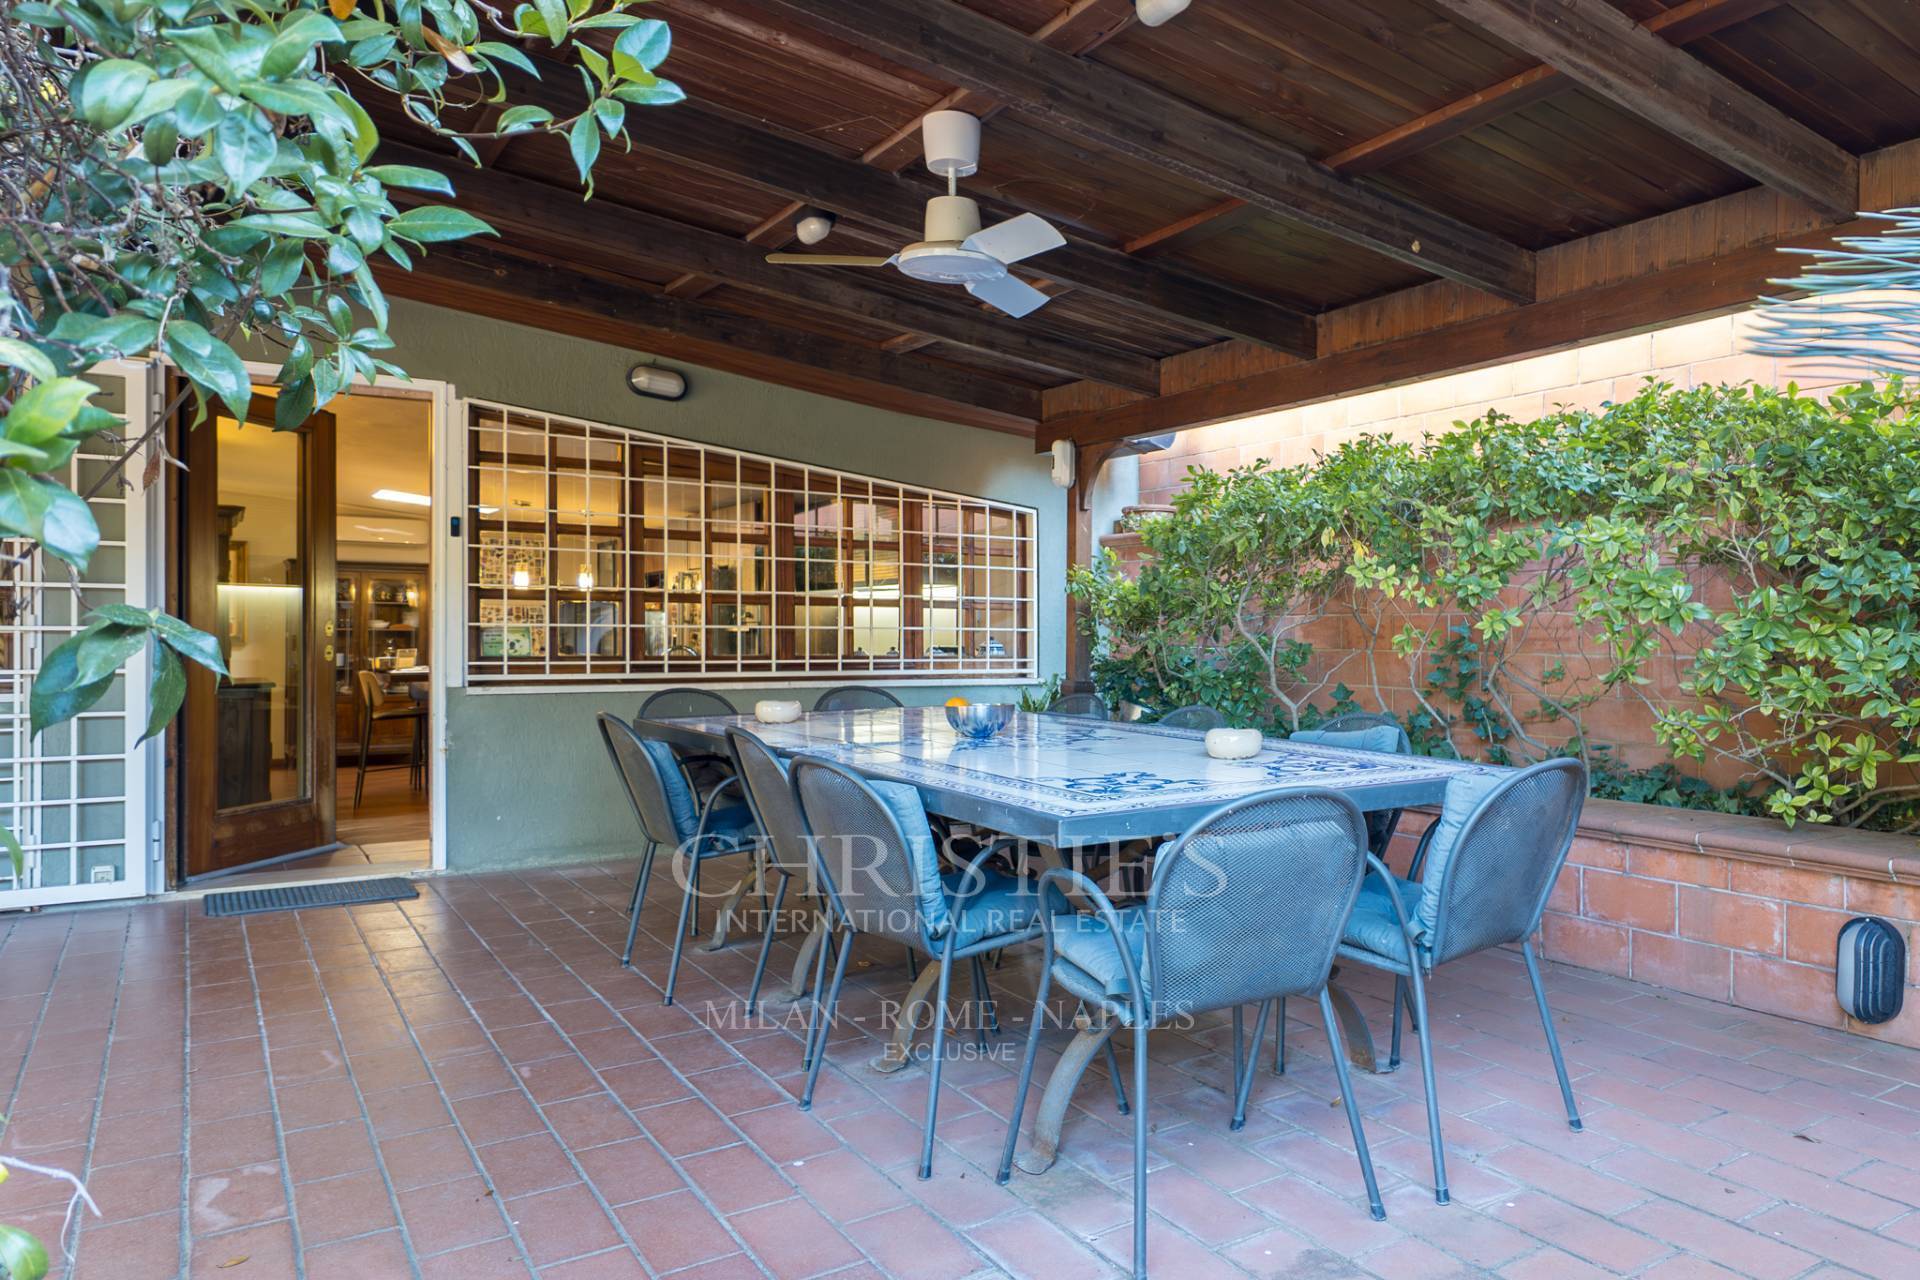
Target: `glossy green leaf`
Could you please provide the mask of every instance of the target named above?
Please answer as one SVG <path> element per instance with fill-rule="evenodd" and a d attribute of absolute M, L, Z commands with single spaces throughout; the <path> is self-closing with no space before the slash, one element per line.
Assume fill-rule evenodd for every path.
<path fill-rule="evenodd" d="M 244 191 L 265 174 L 274 157 L 276 145 L 273 134 L 259 124 L 252 112 L 234 112 L 227 115 L 215 129 L 213 153 L 233 190 Z"/>
<path fill-rule="evenodd" d="M 48 1273 L 50 1264 L 46 1249 L 37 1238 L 22 1229 L 8 1225 L 0 1225 L 0 1267 L 4 1267 L 7 1280 L 42 1280 Z M 4 837 L 9 853 L 15 859 L 16 875 L 24 863 L 18 840 L 10 832 L 5 832 Z"/>
<path fill-rule="evenodd" d="M 579 117 L 569 129 L 568 136 L 569 149 L 581 181 L 587 184 L 590 193 L 592 170 L 600 151 L 600 136 L 591 113 Z"/>
<path fill-rule="evenodd" d="M 23 875 L 25 870 L 25 851 L 19 839 L 11 829 L 0 824 L 0 845 L 5 847 L 16 883 Z M 13 1264 L 8 1255 L 4 1242 L 0 1242 L 0 1267 L 8 1268 L 6 1273 L 9 1277 L 19 1273 L 13 1270 Z"/>
<path fill-rule="evenodd" d="M 0 467 L 0 530 L 39 541 L 50 552 L 84 570 L 100 540 L 98 530 L 87 504 L 65 487 L 10 467 Z"/>
<path fill-rule="evenodd" d="M 75 683 L 84 685 L 111 678 L 116 672 L 146 641 L 148 633 L 146 628 L 109 623 L 80 633 L 76 659 Z"/>
<path fill-rule="evenodd" d="M 433 243 L 464 239 L 475 235 L 496 234 L 491 226 L 468 212 L 451 206 L 420 206 L 405 211 L 385 224 L 391 233 L 419 243 Z"/>
<path fill-rule="evenodd" d="M 87 684 L 77 683 L 76 657 L 83 636 L 74 636 L 48 653 L 34 682 L 29 701 L 31 732 L 37 734 L 52 726 L 65 722 L 94 705 L 106 694 L 113 682 L 110 678 Z"/>
<path fill-rule="evenodd" d="M 31 445 L 40 445 L 64 432 L 82 407 L 98 388 L 80 378 L 56 378 L 38 383 L 20 395 L 0 426 L 8 438 Z"/>
<path fill-rule="evenodd" d="M 0 336 L 0 363 L 25 373 L 36 380 L 45 381 L 56 377 L 57 371 L 46 355 L 20 339 Z"/>
<path fill-rule="evenodd" d="M 216 638 L 166 614 L 158 614 L 153 621 L 154 632 L 168 646 L 181 656 L 223 676 L 229 673 Z"/>
<path fill-rule="evenodd" d="M 155 71 L 145 64 L 127 59 L 109 59 L 94 64 L 78 77 L 73 87 L 74 104 L 82 118 L 93 125 L 110 130 L 118 127 L 131 115 L 142 94 L 155 78 Z"/>
<path fill-rule="evenodd" d="M 240 357 L 225 343 L 194 322 L 175 319 L 167 326 L 164 341 L 165 352 L 196 385 L 223 401 L 235 419 L 244 421 L 251 403 L 251 380 Z"/>
<path fill-rule="evenodd" d="M 153 668 L 149 691 L 149 718 L 139 742 L 158 736 L 173 719 L 181 707 L 187 687 L 186 670 L 173 649 L 164 643 L 153 645 Z"/>
<path fill-rule="evenodd" d="M 614 51 L 632 59 L 646 71 L 651 72 L 667 59 L 671 49 L 671 34 L 666 22 L 654 19 L 644 19 L 627 27 L 621 31 L 614 44 Z"/>
<path fill-rule="evenodd" d="M 426 191 L 450 197 L 454 195 L 453 185 L 445 176 L 433 170 L 415 166 L 394 164 L 368 166 L 363 172 L 379 181 L 385 186 Z"/>

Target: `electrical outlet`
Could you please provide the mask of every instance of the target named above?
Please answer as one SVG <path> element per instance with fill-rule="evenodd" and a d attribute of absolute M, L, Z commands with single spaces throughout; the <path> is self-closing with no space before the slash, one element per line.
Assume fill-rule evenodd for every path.
<path fill-rule="evenodd" d="M 109 866 L 96 866 L 90 869 L 91 882 L 97 884 L 107 884 L 115 882 L 118 878 L 115 869 Z"/>

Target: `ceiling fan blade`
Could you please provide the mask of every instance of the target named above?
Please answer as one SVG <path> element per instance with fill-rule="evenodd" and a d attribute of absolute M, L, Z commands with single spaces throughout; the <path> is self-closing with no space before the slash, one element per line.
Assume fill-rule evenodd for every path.
<path fill-rule="evenodd" d="M 773 264 L 858 266 L 863 267 L 882 267 L 890 265 L 896 260 L 892 257 L 872 257 L 820 254 L 769 253 L 766 257 L 766 261 Z"/>
<path fill-rule="evenodd" d="M 999 309 L 1014 318 L 1023 318 L 1049 301 L 1048 295 L 1013 276 L 1009 275 L 996 280 L 974 283 L 966 286 L 968 292 L 978 299 Z"/>
<path fill-rule="evenodd" d="M 1026 213 L 977 232 L 963 242 L 963 248 L 986 253 L 1009 265 L 1064 245 L 1066 241 L 1059 231 L 1037 215 Z"/>

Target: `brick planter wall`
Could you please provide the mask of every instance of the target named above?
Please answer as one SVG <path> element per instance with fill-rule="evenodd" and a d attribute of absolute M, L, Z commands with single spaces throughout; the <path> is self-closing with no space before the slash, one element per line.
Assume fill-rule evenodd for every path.
<path fill-rule="evenodd" d="M 1589 801 L 1567 866 L 1553 892 L 1543 924 L 1542 953 L 1552 959 L 1735 1005 L 1920 1048 L 1920 844 L 1909 838 L 1801 825 L 1791 830 L 1772 820 L 1694 812 L 1610 801 Z M 1889 1022 L 1873 1027 L 1846 1019 L 1833 996 L 1837 932 L 1859 914 L 1884 917 L 1901 929 L 1908 946 L 1907 990 L 1903 1011 Z"/>

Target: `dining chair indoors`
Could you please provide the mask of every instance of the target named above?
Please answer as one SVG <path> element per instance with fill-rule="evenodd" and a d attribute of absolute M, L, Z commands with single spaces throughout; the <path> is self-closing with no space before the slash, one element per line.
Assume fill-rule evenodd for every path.
<path fill-rule="evenodd" d="M 844 712 L 849 711 L 899 708 L 903 705 L 899 698 L 886 689 L 870 686 L 849 685 L 833 688 L 821 694 L 814 707 L 815 712 Z"/>
<path fill-rule="evenodd" d="M 1193 704 L 1171 711 L 1155 722 L 1163 726 L 1183 729 L 1206 730 L 1227 727 L 1226 716 L 1214 708 L 1201 704 Z"/>
<path fill-rule="evenodd" d="M 1548 897 L 1568 855 L 1588 789 L 1587 769 L 1579 760 L 1555 758 L 1515 772 L 1461 774 L 1449 782 L 1441 814 L 1423 835 L 1412 880 L 1395 877 L 1378 864 L 1363 886 L 1339 949 L 1341 958 L 1393 973 L 1396 978 L 1390 1064 L 1399 1062 L 1401 1005 L 1406 1004 L 1417 1035 L 1426 1100 L 1436 1200 L 1449 1202 L 1426 994 L 1426 979 L 1439 965 L 1499 946 L 1519 945 L 1571 1130 L 1582 1126 L 1532 944 Z"/>
<path fill-rule="evenodd" d="M 1099 696 L 1089 693 L 1077 693 L 1063 696 L 1054 700 L 1047 708 L 1046 714 L 1099 719 L 1105 720 L 1110 718 L 1109 709 Z"/>
<path fill-rule="evenodd" d="M 910 785 L 868 779 L 819 758 L 799 756 L 789 764 L 789 776 L 839 943 L 831 983 L 823 986 L 827 946 L 817 954 L 812 1013 L 807 1033 L 809 1068 L 800 1106 L 810 1108 L 850 956 L 858 940 L 873 937 L 903 944 L 942 965 L 932 1008 L 933 1041 L 919 1177 L 930 1178 L 946 1033 L 946 1015 L 953 965 L 968 961 L 977 998 L 987 1003 L 984 955 L 1037 935 L 1041 898 L 1031 883 L 986 867 L 1002 846 L 990 845 L 960 870 L 943 873 L 920 794 Z"/>
<path fill-rule="evenodd" d="M 366 774 L 370 766 L 369 756 L 375 723 L 405 720 L 412 722 L 413 728 L 408 750 L 409 790 L 417 789 L 421 784 L 425 765 L 424 734 L 427 712 L 425 704 L 410 697 L 390 700 L 378 676 L 371 670 L 362 669 L 355 674 L 360 724 L 358 755 L 353 807 L 357 811 L 361 804 Z"/>
<path fill-rule="evenodd" d="M 1268 792 L 1228 804 L 1208 815 L 1159 855 L 1146 903 L 1119 911 L 1089 879 L 1067 868 L 1052 868 L 1041 877 L 1042 889 L 1071 888 L 1094 906 L 1091 914 L 1042 917 L 1043 964 L 1022 1068 L 997 1179 L 1008 1181 L 1051 985 L 1056 984 L 1133 1032 L 1134 1275 L 1145 1275 L 1148 1110 L 1147 1032 L 1210 1010 L 1233 1009 L 1235 1074 L 1233 1129 L 1241 1128 L 1270 1002 L 1281 996 L 1316 996 L 1321 1006 L 1332 1059 L 1373 1218 L 1385 1217 L 1327 986 L 1334 956 L 1367 869 L 1364 817 L 1351 800 L 1329 789 L 1303 788 Z M 1242 1009 L 1251 1004 L 1259 1008 L 1250 1048 L 1245 1044 Z"/>
<path fill-rule="evenodd" d="M 620 963 L 630 965 L 648 881 L 658 849 L 666 847 L 675 859 L 686 858 L 685 893 L 674 938 L 664 1000 L 671 1006 L 691 914 L 698 895 L 702 864 L 715 858 L 749 852 L 758 848 L 760 837 L 751 808 L 737 799 L 723 804 L 720 798 L 741 788 L 738 777 L 732 774 L 699 801 L 672 747 L 610 713 L 599 713 L 598 722 L 608 753 L 623 783 L 646 844 L 630 901 L 630 921 Z"/>

